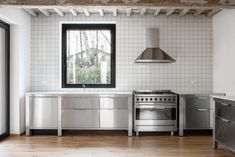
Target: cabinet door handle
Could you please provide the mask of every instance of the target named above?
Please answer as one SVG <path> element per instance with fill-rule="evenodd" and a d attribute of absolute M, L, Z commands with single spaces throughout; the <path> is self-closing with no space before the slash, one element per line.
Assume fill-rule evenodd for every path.
<path fill-rule="evenodd" d="M 220 103 L 222 106 L 226 106 L 230 107 L 231 105 L 232 104 Z"/>
<path fill-rule="evenodd" d="M 221 121 L 222 121 L 226 123 L 230 123 L 231 121 L 224 118 L 219 117 Z"/>
<path fill-rule="evenodd" d="M 198 111 L 208 111 L 210 109 L 195 109 Z"/>

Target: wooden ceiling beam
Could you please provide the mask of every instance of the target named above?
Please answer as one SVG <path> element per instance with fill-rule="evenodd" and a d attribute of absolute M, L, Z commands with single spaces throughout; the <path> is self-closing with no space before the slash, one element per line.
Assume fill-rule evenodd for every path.
<path fill-rule="evenodd" d="M 58 8 L 54 8 L 54 11 L 60 16 L 64 16 L 64 13 L 60 10 Z"/>
<path fill-rule="evenodd" d="M 188 12 L 189 14 L 190 9 L 186 8 L 188 9 L 183 9 L 180 13 L 179 15 L 181 16 L 185 16 Z"/>
<path fill-rule="evenodd" d="M 117 16 L 117 9 L 113 9 L 113 16 Z"/>
<path fill-rule="evenodd" d="M 128 10 L 127 8 L 127 16 L 131 16 L 132 10 L 130 7 Z"/>
<path fill-rule="evenodd" d="M 99 9 L 99 14 L 100 16 L 104 16 L 104 12 L 103 9 Z"/>
<path fill-rule="evenodd" d="M 215 9 L 207 13 L 208 18 L 209 17 L 213 16 L 222 10 L 220 9 Z"/>
<path fill-rule="evenodd" d="M 171 9 L 166 12 L 166 16 L 169 16 L 173 14 L 175 10 L 176 9 Z"/>
<path fill-rule="evenodd" d="M 197 16 L 198 16 L 203 13 L 205 9 L 200 9 L 196 10 L 196 12 L 192 15 Z"/>
<path fill-rule="evenodd" d="M 74 9 L 70 9 L 70 11 L 73 16 L 77 16 L 78 14 L 76 10 Z"/>
<path fill-rule="evenodd" d="M 45 9 L 43 9 L 39 8 L 38 10 L 43 14 L 46 16 L 50 16 L 50 13 Z"/>
<path fill-rule="evenodd" d="M 33 16 L 37 16 L 36 12 L 32 9 L 26 8 L 24 10 L 29 13 L 29 14 Z"/>
<path fill-rule="evenodd" d="M 158 16 L 161 10 L 162 9 L 155 9 L 154 13 L 153 14 L 154 16 Z"/>
<path fill-rule="evenodd" d="M 147 10 L 147 8 L 142 8 L 140 11 L 140 15 L 143 16 L 144 16 Z"/>
<path fill-rule="evenodd" d="M 90 16 L 90 11 L 89 13 L 88 9 L 84 8 L 82 9 L 85 15 L 86 16 Z"/>

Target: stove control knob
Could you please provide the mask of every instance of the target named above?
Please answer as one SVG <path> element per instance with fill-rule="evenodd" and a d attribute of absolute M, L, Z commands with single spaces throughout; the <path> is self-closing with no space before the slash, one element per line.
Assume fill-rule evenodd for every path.
<path fill-rule="evenodd" d="M 145 99 L 141 98 L 141 102 L 142 101 Z"/>
<path fill-rule="evenodd" d="M 138 101 L 139 101 L 139 98 L 135 99 Z"/>
<path fill-rule="evenodd" d="M 155 102 L 156 101 L 159 99 L 155 98 Z"/>
<path fill-rule="evenodd" d="M 150 98 L 150 101 L 152 101 L 152 98 Z"/>
<path fill-rule="evenodd" d="M 144 99 L 147 101 L 148 101 L 148 98 Z"/>

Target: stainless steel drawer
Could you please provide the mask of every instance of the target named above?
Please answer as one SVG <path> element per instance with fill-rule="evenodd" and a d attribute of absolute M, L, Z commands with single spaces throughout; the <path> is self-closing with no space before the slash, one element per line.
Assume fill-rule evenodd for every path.
<path fill-rule="evenodd" d="M 215 132 L 215 136 L 216 140 L 217 140 L 228 146 L 232 149 L 235 149 L 235 123 L 233 122 L 228 121 L 224 119 L 222 119 L 218 117 L 216 117 Z"/>
<path fill-rule="evenodd" d="M 186 113 L 185 122 L 186 120 L 185 126 L 186 124 L 185 128 L 190 129 L 210 129 L 210 109 L 200 109 L 188 108 L 187 107 L 185 115 Z"/>
<path fill-rule="evenodd" d="M 80 110 L 64 109 L 62 113 L 62 128 L 98 128 L 99 126 L 99 110 Z"/>
<path fill-rule="evenodd" d="M 62 108 L 73 109 L 88 109 L 92 108 L 95 109 L 93 108 L 99 109 L 100 99 L 98 98 L 90 98 L 74 97 L 64 97 L 62 100 Z"/>
<path fill-rule="evenodd" d="M 228 102 L 220 102 L 216 101 L 216 115 L 223 118 L 228 119 L 235 122 L 235 106 Z"/>
<path fill-rule="evenodd" d="M 210 97 L 208 96 L 195 96 L 194 101 L 194 108 L 210 108 Z"/>
<path fill-rule="evenodd" d="M 128 110 L 124 109 L 101 109 L 100 112 L 100 127 L 103 128 L 128 128 Z"/>
<path fill-rule="evenodd" d="M 197 95 L 193 96 L 188 96 L 185 98 L 186 102 L 186 108 L 202 109 L 210 108 L 210 97 L 208 96 L 204 96 Z"/>
<path fill-rule="evenodd" d="M 100 98 L 100 108 L 103 109 L 128 109 L 128 97 L 117 97 L 113 98 Z"/>
<path fill-rule="evenodd" d="M 58 125 L 58 99 L 55 97 L 33 97 L 32 99 L 31 97 L 30 110 L 30 129 L 56 129 Z"/>

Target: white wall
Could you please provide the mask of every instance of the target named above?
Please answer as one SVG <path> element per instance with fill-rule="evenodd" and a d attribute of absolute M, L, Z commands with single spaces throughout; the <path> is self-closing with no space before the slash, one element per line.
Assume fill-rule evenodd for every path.
<path fill-rule="evenodd" d="M 80 14 L 77 18 L 67 13 L 63 18 L 54 14 L 48 17 L 41 15 L 32 18 L 31 63 L 31 91 L 40 91 L 73 90 L 71 89 L 60 89 L 60 46 L 60 22 L 66 21 L 81 22 L 116 22 L 116 89 L 88 89 L 93 91 L 118 90 L 130 91 L 136 89 L 170 89 L 182 93 L 210 93 L 212 90 L 212 61 L 213 57 L 212 50 L 213 45 L 212 42 L 212 18 L 203 15 L 196 17 L 189 15 L 182 17 L 175 15 L 170 16 L 160 15 L 156 17 L 149 15 L 144 16 L 132 15 L 131 17 L 121 14 L 116 17 L 109 15 L 102 17 L 93 14 L 89 17 Z M 167 64 L 151 64 L 133 63 L 137 57 L 146 47 L 146 29 L 151 27 L 156 27 L 160 28 L 160 47 L 177 60 L 175 63 Z"/>
<path fill-rule="evenodd" d="M 213 87 L 214 92 L 224 92 L 228 95 L 235 95 L 235 41 L 235 10 L 223 10 L 223 11 L 219 13 L 213 17 L 213 23 L 214 47 L 213 45 L 214 53 L 214 63 L 213 82 Z"/>
<path fill-rule="evenodd" d="M 29 74 L 30 68 L 29 70 L 30 60 L 30 44 L 31 22 L 31 17 L 24 11 L 20 9 L 6 8 L 0 7 L 0 19 L 11 25 L 10 26 L 10 34 L 11 32 L 10 39 L 10 134 L 18 134 L 22 133 L 25 129 L 25 114 L 24 95 L 29 89 L 29 78 L 30 78 Z"/>

